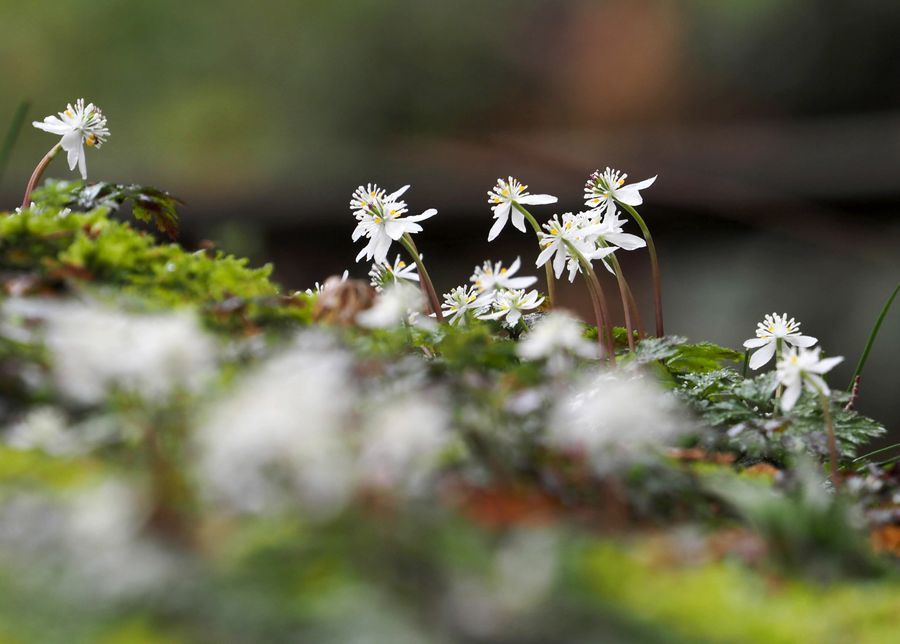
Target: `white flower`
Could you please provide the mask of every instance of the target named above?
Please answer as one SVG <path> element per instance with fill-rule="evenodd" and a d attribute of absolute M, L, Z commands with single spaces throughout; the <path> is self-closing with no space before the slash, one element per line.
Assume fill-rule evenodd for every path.
<path fill-rule="evenodd" d="M 780 400 L 780 406 L 784 412 L 789 412 L 798 400 L 804 386 L 809 390 L 826 396 L 830 395 L 830 390 L 821 375 L 828 372 L 836 365 L 843 361 L 843 356 L 820 359 L 820 349 L 799 349 L 791 348 L 776 366 L 778 382 L 785 387 Z"/>
<path fill-rule="evenodd" d="M 504 228 L 512 212 L 512 225 L 522 232 L 527 232 L 524 214 L 515 208 L 515 204 L 534 205 L 548 204 L 557 202 L 557 198 L 548 194 L 538 194 L 532 195 L 527 192 L 527 186 L 509 176 L 506 181 L 498 178 L 497 185 L 488 192 L 488 203 L 492 205 L 493 217 L 496 221 L 489 232 L 488 241 L 494 240 Z"/>
<path fill-rule="evenodd" d="M 443 295 L 444 302 L 441 308 L 449 324 L 465 323 L 467 312 L 471 312 L 477 316 L 483 313 L 493 302 L 494 297 L 492 292 L 480 294 L 475 286 L 459 286 Z"/>
<path fill-rule="evenodd" d="M 370 184 L 366 187 L 361 186 L 355 191 L 350 203 L 351 209 L 358 223 L 351 240 L 356 241 L 364 236 L 370 241 L 357 256 L 355 261 L 359 261 L 364 257 L 377 263 L 386 263 L 388 251 L 392 242 L 400 239 L 405 234 L 420 232 L 423 228 L 417 223 L 438 214 L 436 209 L 429 209 L 419 215 L 404 217 L 408 209 L 406 203 L 399 199 L 409 187 L 409 184 L 388 195 L 384 195 L 384 190 Z"/>
<path fill-rule="evenodd" d="M 602 219 L 600 229 L 596 231 L 597 238 L 601 239 L 610 244 L 617 246 L 623 250 L 630 251 L 646 247 L 647 243 L 644 239 L 636 235 L 623 232 L 623 225 L 626 221 L 619 218 L 619 213 L 617 210 L 607 211 L 606 216 Z"/>
<path fill-rule="evenodd" d="M 158 314 L 130 314 L 80 302 L 11 298 L 4 303 L 3 312 L 6 318 L 19 318 L 43 322 L 43 327 L 34 339 L 43 341 L 49 353 L 55 382 L 63 394 L 79 403 L 92 404 L 102 402 L 109 390 L 117 389 L 141 395 L 146 400 L 162 401 L 180 387 L 196 390 L 204 386 L 216 371 L 216 347 L 211 337 L 204 332 L 195 315 L 186 311 Z"/>
<path fill-rule="evenodd" d="M 65 456 L 79 453 L 82 449 L 78 435 L 68 425 L 66 417 L 59 409 L 49 406 L 40 406 L 32 409 L 20 420 L 9 428 L 4 437 L 7 444 L 15 449 L 24 450 L 39 449 L 53 456 Z"/>
<path fill-rule="evenodd" d="M 479 318 L 495 320 L 502 319 L 505 324 L 511 328 L 515 326 L 521 318 L 523 312 L 538 308 L 545 298 L 539 296 L 537 289 L 526 293 L 524 289 L 497 292 L 492 303 L 492 311 L 479 315 Z"/>
<path fill-rule="evenodd" d="M 527 360 L 547 359 L 553 373 L 560 373 L 569 363 L 568 356 L 576 356 L 584 358 L 598 358 L 598 347 L 583 336 L 584 326 L 574 316 L 562 311 L 553 311 L 545 316 L 535 324 L 533 328 L 520 342 L 517 347 L 517 354 Z"/>
<path fill-rule="evenodd" d="M 308 288 L 304 291 L 306 295 L 317 295 L 321 294 L 324 290 L 327 283 L 319 283 L 318 281 L 314 283 L 314 288 Z M 349 277 L 349 270 L 344 270 L 340 278 L 340 283 L 346 282 Z"/>
<path fill-rule="evenodd" d="M 5 569 L 12 567 L 20 574 L 50 585 L 54 591 L 68 593 L 76 602 L 83 601 L 94 610 L 105 601 L 137 600 L 147 593 L 169 588 L 178 579 L 180 562 L 174 554 L 145 534 L 149 504 L 122 481 L 106 480 L 101 483 L 53 498 L 31 491 L 5 495 L 0 507 L 0 554 Z M 90 587 L 92 593 L 84 594 L 85 587 Z"/>
<path fill-rule="evenodd" d="M 575 390 L 561 397 L 551 414 L 546 441 L 552 446 L 567 451 L 583 453 L 595 470 L 601 476 L 618 472 L 634 464 L 652 459 L 658 449 L 668 446 L 691 427 L 676 399 L 654 382 L 644 377 L 627 377 L 615 372 L 599 372 L 578 385 Z"/>
<path fill-rule="evenodd" d="M 534 284 L 538 279 L 533 276 L 512 277 L 517 273 L 521 266 L 520 258 L 519 257 L 507 268 L 503 268 L 501 260 L 495 263 L 486 260 L 481 267 L 476 267 L 470 281 L 474 283 L 477 290 L 482 293 L 497 290 L 526 288 Z"/>
<path fill-rule="evenodd" d="M 357 314 L 356 321 L 360 326 L 371 328 L 390 328 L 410 323 L 413 319 L 420 325 L 426 324 L 425 319 L 417 316 L 425 307 L 425 299 L 420 290 L 404 282 L 397 282 L 385 288 L 377 298 L 373 306 Z"/>
<path fill-rule="evenodd" d="M 802 348 L 812 347 L 817 341 L 815 337 L 801 335 L 799 330 L 800 324 L 792 318 L 788 321 L 786 313 L 780 316 L 776 313 L 765 315 L 763 322 L 757 324 L 756 338 L 750 339 L 743 343 L 744 348 L 756 349 L 752 355 L 749 362 L 750 368 L 756 370 L 768 363 L 774 355 L 779 340 L 786 344 Z"/>
<path fill-rule="evenodd" d="M 206 496 L 237 512 L 261 513 L 279 510 L 297 503 L 318 518 L 328 517 L 340 511 L 349 500 L 354 484 L 353 457 L 345 436 L 351 418 L 353 402 L 358 395 L 351 376 L 349 355 L 335 349 L 321 336 L 310 334 L 299 337 L 297 343 L 265 362 L 238 381 L 234 389 L 212 405 L 209 414 L 197 432 L 199 478 Z"/>
<path fill-rule="evenodd" d="M 377 292 L 381 292 L 383 288 L 392 283 L 402 280 L 419 282 L 420 279 L 416 271 L 416 263 L 407 264 L 398 253 L 393 265 L 388 262 L 373 264 L 368 274 L 370 277 L 370 284 L 375 288 Z"/>
<path fill-rule="evenodd" d="M 625 185 L 625 180 L 628 175 L 611 169 L 607 167 L 602 173 L 598 170 L 591 174 L 585 186 L 584 196 L 586 205 L 592 208 L 606 207 L 607 212 L 614 211 L 616 201 L 631 206 L 637 206 L 642 204 L 643 200 L 640 194 L 640 190 L 650 187 L 656 180 L 656 176 L 633 184 Z"/>
<path fill-rule="evenodd" d="M 547 231 L 539 233 L 539 243 L 542 249 L 536 261 L 536 266 L 543 266 L 552 256 L 554 273 L 559 278 L 570 259 L 576 262 L 573 266 L 570 262 L 570 281 L 574 281 L 574 276 L 579 269 L 576 258 L 572 253 L 570 245 L 587 260 L 601 259 L 615 251 L 616 247 L 602 248 L 597 248 L 592 238 L 596 231 L 600 228 L 600 224 L 591 224 L 583 212 L 576 216 L 571 213 L 563 213 L 561 222 L 556 214 L 542 227 Z"/>
<path fill-rule="evenodd" d="M 445 406 L 429 398 L 426 392 L 414 392 L 392 399 L 378 401 L 372 412 L 365 414 L 360 457 L 358 462 L 361 479 L 370 486 L 393 492 L 402 491 L 411 495 L 417 495 L 423 492 L 428 480 L 440 465 L 439 456 L 449 441 L 448 420 Z"/>
<path fill-rule="evenodd" d="M 33 126 L 44 131 L 61 136 L 60 145 L 67 154 L 67 158 L 70 170 L 74 170 L 77 164 L 83 180 L 87 179 L 87 175 L 84 145 L 100 148 L 111 133 L 106 127 L 107 121 L 100 109 L 91 103 L 85 107 L 84 99 L 78 99 L 74 107 L 69 103 L 65 112 L 60 112 L 58 117 L 52 115 L 48 116 L 41 122 L 37 121 L 33 122 Z"/>

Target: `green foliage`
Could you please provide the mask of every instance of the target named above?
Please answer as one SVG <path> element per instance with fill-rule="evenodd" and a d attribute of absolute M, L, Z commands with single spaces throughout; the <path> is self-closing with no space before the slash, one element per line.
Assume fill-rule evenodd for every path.
<path fill-rule="evenodd" d="M 876 559 L 869 549 L 849 499 L 834 495 L 826 489 L 824 480 L 816 473 L 812 464 L 802 460 L 792 471 L 790 478 L 776 489 L 759 481 L 750 481 L 721 472 L 709 477 L 707 482 L 709 491 L 727 502 L 765 538 L 770 554 L 780 566 L 820 581 L 830 581 L 845 576 L 869 576 L 886 570 Z"/>
<path fill-rule="evenodd" d="M 109 208 L 100 207 L 88 212 L 68 212 L 62 209 L 68 193 L 56 191 L 59 184 L 51 184 L 35 207 L 13 215 L 0 217 L 0 268 L 9 270 L 32 291 L 52 289 L 86 289 L 131 297 L 133 306 L 146 308 L 199 307 L 212 327 L 235 330 L 250 330 L 257 325 L 309 321 L 309 302 L 301 298 L 284 297 L 269 279 L 273 267 L 248 268 L 246 259 L 239 259 L 218 251 L 189 252 L 175 244 L 158 244 L 152 236 L 111 218 Z"/>
<path fill-rule="evenodd" d="M 62 209 L 63 208 L 85 212 L 106 208 L 112 211 L 119 210 L 127 201 L 132 203 L 132 216 L 141 221 L 155 224 L 158 229 L 172 239 L 176 239 L 179 231 L 179 222 L 176 207 L 182 202 L 167 193 L 151 187 L 140 186 L 135 184 L 125 185 L 100 182 L 88 184 L 81 181 L 62 181 L 48 180 L 43 186 L 32 193 L 32 199 L 43 206 Z"/>
<path fill-rule="evenodd" d="M 749 570 L 733 559 L 689 561 L 672 564 L 672 552 L 654 543 L 641 542 L 628 548 L 608 543 L 598 543 L 585 549 L 584 562 L 594 593 L 622 610 L 637 614 L 651 623 L 665 624 L 668 633 L 687 642 L 722 642 L 753 644 L 760 642 L 791 644 L 798 642 L 852 642 L 862 644 L 879 644 L 893 639 L 900 625 L 895 603 L 900 587 L 895 579 L 879 585 L 861 582 L 821 587 L 792 580 L 775 578 Z"/>
<path fill-rule="evenodd" d="M 692 344 L 688 343 L 686 338 L 679 336 L 668 336 L 660 338 L 647 338 L 637 345 L 634 358 L 638 363 L 646 364 L 659 361 L 672 375 L 688 373 L 702 373 L 720 369 L 724 364 L 740 362 L 745 357 L 742 353 L 707 342 Z"/>

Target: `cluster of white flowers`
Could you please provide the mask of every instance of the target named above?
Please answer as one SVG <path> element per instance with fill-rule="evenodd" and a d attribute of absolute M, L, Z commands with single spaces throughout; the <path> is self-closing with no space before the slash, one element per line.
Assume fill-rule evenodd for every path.
<path fill-rule="evenodd" d="M 209 497 L 238 512 L 261 512 L 281 507 L 295 499 L 314 516 L 326 516 L 341 510 L 354 487 L 352 457 L 344 436 L 356 394 L 350 374 L 351 363 L 348 355 L 330 346 L 324 337 L 305 336 L 293 347 L 268 360 L 236 384 L 235 390 L 216 404 L 197 432 L 200 480 Z"/>
<path fill-rule="evenodd" d="M 520 357 L 527 360 L 546 360 L 549 372 L 557 374 L 565 373 L 571 368 L 572 358 L 578 357 L 588 359 L 598 357 L 598 346 L 584 337 L 584 328 L 582 323 L 570 314 L 562 311 L 553 311 L 543 317 L 517 345 L 517 351 Z"/>
<path fill-rule="evenodd" d="M 393 241 L 398 241 L 405 235 L 420 232 L 423 228 L 417 223 L 438 214 L 436 209 L 429 209 L 419 215 L 405 216 L 408 211 L 407 203 L 399 198 L 409 189 L 409 185 L 404 186 L 390 194 L 376 185 L 369 184 L 365 186 L 359 186 L 350 201 L 350 208 L 358 223 L 352 235 L 353 242 L 363 237 L 370 241 L 357 256 L 355 261 L 360 261 L 364 256 L 366 260 L 373 260 L 379 264 L 387 263 L 387 254 Z"/>
<path fill-rule="evenodd" d="M 464 324 L 469 314 L 481 319 L 502 319 L 504 323 L 511 327 L 515 326 L 521 318 L 522 313 L 539 307 L 544 300 L 536 290 L 525 292 L 525 288 L 535 283 L 538 278 L 531 276 L 515 276 L 521 267 L 521 261 L 519 257 L 508 267 L 504 267 L 501 261 L 493 262 L 487 261 L 475 268 L 469 286 L 459 286 L 443 296 L 444 300 L 442 307 L 449 324 Z"/>
<path fill-rule="evenodd" d="M 380 399 L 371 414 L 365 414 L 360 454 L 358 459 L 359 473 L 363 484 L 373 488 L 414 497 L 419 495 L 427 489 L 427 484 L 439 463 L 439 456 L 447 445 L 450 434 L 445 403 L 435 395 L 426 396 L 409 393 L 387 399 Z"/>
<path fill-rule="evenodd" d="M 601 371 L 585 379 L 574 390 L 560 397 L 551 414 L 546 440 L 552 447 L 583 455 L 600 476 L 614 474 L 632 465 L 654 457 L 660 449 L 671 445 L 692 427 L 683 410 L 673 395 L 645 377 L 621 372 Z"/>
<path fill-rule="evenodd" d="M 27 298 L 9 298 L 1 307 L 6 329 L 16 329 L 22 340 L 43 342 L 49 352 L 55 384 L 63 394 L 78 403 L 91 404 L 101 403 L 112 389 L 139 395 L 149 401 L 161 401 L 180 389 L 195 391 L 204 386 L 215 373 L 217 361 L 216 345 L 208 334 L 204 332 L 194 314 L 186 311 L 161 314 L 134 314 L 108 309 L 98 304 L 66 300 Z M 28 331 L 35 322 L 39 323 L 35 331 Z M 28 322 L 23 326 L 17 326 L 16 321 Z"/>
<path fill-rule="evenodd" d="M 540 233 L 539 240 L 542 250 L 537 259 L 537 265 L 541 266 L 552 259 L 554 272 L 557 278 L 561 277 L 564 269 L 568 269 L 570 282 L 574 280 L 576 275 L 583 269 L 582 261 L 590 264 L 595 260 L 601 260 L 609 271 L 613 272 L 605 258 L 620 249 L 629 251 L 645 247 L 647 242 L 637 236 L 623 231 L 624 221 L 619 218 L 619 213 L 613 207 L 604 211 L 599 209 L 585 211 L 577 213 L 564 213 L 560 218 L 556 215 L 543 225 L 546 232 Z"/>
<path fill-rule="evenodd" d="M 75 105 L 68 104 L 66 110 L 59 113 L 58 117 L 53 115 L 45 117 L 43 121 L 33 121 L 33 126 L 44 131 L 61 136 L 60 146 L 67 154 L 69 169 L 73 171 L 77 165 L 83 180 L 87 178 L 87 172 L 84 146 L 100 148 L 110 135 L 106 118 L 98 107 L 91 103 L 86 106 L 83 98 L 76 100 Z"/>
<path fill-rule="evenodd" d="M 755 338 L 749 339 L 742 344 L 745 348 L 754 350 L 749 359 L 749 365 L 753 370 L 761 368 L 776 356 L 776 372 L 779 383 L 784 389 L 779 401 L 782 410 L 787 413 L 794 407 L 804 389 L 827 396 L 831 393 L 822 376 L 842 361 L 844 357 L 820 358 L 820 348 L 810 349 L 819 341 L 815 337 L 803 335 L 799 331 L 800 324 L 793 317 L 789 319 L 786 313 L 781 315 L 774 313 L 765 315 L 762 322 L 758 323 Z"/>
<path fill-rule="evenodd" d="M 366 391 L 354 376 L 352 355 L 334 346 L 332 339 L 312 332 L 300 336 L 292 347 L 267 360 L 236 384 L 233 392 L 214 403 L 197 433 L 198 473 L 206 497 L 237 513 L 270 513 L 299 504 L 312 519 L 327 519 L 343 510 L 360 487 L 414 496 L 421 492 L 440 463 L 439 456 L 449 437 L 447 409 L 440 391 L 412 390 L 397 394 L 381 390 Z"/>
<path fill-rule="evenodd" d="M 144 499 L 122 481 L 108 480 L 56 500 L 34 492 L 24 492 L 5 498 L 0 506 L 0 557 L 9 568 L 21 570 L 30 579 L 92 602 L 99 598 L 106 601 L 133 600 L 147 593 L 169 587 L 178 576 L 179 562 L 176 556 L 143 533 L 149 508 Z M 90 586 L 91 592 L 85 595 L 83 589 Z"/>

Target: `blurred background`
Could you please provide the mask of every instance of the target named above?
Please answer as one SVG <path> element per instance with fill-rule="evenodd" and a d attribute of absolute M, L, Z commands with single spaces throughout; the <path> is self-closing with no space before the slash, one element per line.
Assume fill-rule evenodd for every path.
<path fill-rule="evenodd" d="M 288 289 L 302 289 L 346 268 L 363 279 L 370 266 L 352 262 L 359 249 L 349 238 L 355 223 L 346 205 L 355 186 L 372 180 L 390 189 L 410 182 L 410 210 L 439 209 L 417 240 L 440 291 L 467 281 L 474 265 L 488 258 L 534 262 L 534 239 L 509 228 L 490 246 L 485 240 L 492 221 L 485 194 L 499 176 L 516 175 L 534 191 L 559 195 L 559 212 L 580 209 L 583 183 L 592 170 L 609 165 L 627 172 L 633 181 L 659 174 L 641 209 L 660 250 L 667 331 L 738 347 L 766 312 L 788 312 L 831 353 L 848 356 L 831 379 L 836 388 L 846 385 L 875 317 L 900 276 L 900 3 L 892 0 L 459 0 L 439 3 L 408 0 L 215 2 L 96 0 L 0 0 L 0 129 L 4 129 L 22 100 L 31 101 L 28 122 L 56 112 L 81 95 L 104 108 L 113 135 L 102 151 L 87 153 L 91 179 L 156 185 L 183 198 L 184 245 L 206 239 L 258 263 L 275 262 L 277 279 Z M 897 363 L 900 358 L 900 307 L 889 314 L 865 373 L 858 407 L 900 433 Z M 53 142 L 47 134 L 25 127 L 0 182 L 3 209 L 16 207 L 30 171 Z M 623 253 L 623 264 L 649 323 L 652 313 L 646 253 Z M 562 290 L 564 304 L 588 314 L 588 299 L 578 283 Z M 73 177 L 58 160 L 48 175 Z M 540 220 L 555 212 L 547 206 L 533 209 Z"/>

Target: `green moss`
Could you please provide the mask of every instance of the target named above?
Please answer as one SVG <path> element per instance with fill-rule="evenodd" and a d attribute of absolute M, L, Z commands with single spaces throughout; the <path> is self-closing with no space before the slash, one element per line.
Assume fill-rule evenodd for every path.
<path fill-rule="evenodd" d="M 0 268 L 26 275 L 56 288 L 71 290 L 113 291 L 132 300 L 132 305 L 146 308 L 199 307 L 212 327 L 244 331 L 260 324 L 304 323 L 309 321 L 309 301 L 282 297 L 278 286 L 270 280 L 272 265 L 249 268 L 246 261 L 220 252 L 187 251 L 177 244 L 160 244 L 153 235 L 135 229 L 130 224 L 112 219 L 107 208 L 99 208 L 86 213 L 68 212 L 55 207 L 41 206 L 0 217 Z"/>
<path fill-rule="evenodd" d="M 839 585 L 822 587 L 793 580 L 765 577 L 736 563 L 726 561 L 679 568 L 666 566 L 645 547 L 626 548 L 610 544 L 597 544 L 587 551 L 585 563 L 592 587 L 602 598 L 651 623 L 663 624 L 677 635 L 694 642 L 774 643 L 817 642 L 879 643 L 893 640 L 900 627 L 900 614 L 896 610 L 900 597 L 900 584 L 894 581 L 877 584 L 845 582 Z"/>

